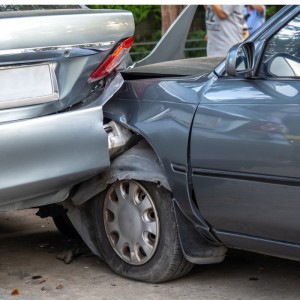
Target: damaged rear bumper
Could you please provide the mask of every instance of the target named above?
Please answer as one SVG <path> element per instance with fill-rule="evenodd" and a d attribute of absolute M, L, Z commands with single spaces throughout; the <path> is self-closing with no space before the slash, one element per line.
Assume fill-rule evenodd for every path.
<path fill-rule="evenodd" d="M 39 206 L 64 200 L 68 195 L 70 188 L 75 184 L 98 173 L 110 165 L 107 135 L 103 127 L 103 119 L 102 106 L 97 107 L 68 112 L 0 125 L 0 143 L 1 147 L 0 156 L 1 167 L 0 178 L 0 211 L 20 209 L 35 206 Z"/>

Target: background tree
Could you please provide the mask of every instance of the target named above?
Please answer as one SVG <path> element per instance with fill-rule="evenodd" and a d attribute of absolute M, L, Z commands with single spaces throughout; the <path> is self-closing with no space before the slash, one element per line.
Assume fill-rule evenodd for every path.
<path fill-rule="evenodd" d="M 169 27 L 177 17 L 182 11 L 184 7 L 184 5 L 161 5 L 161 18 L 162 30 L 162 34 L 164 34 Z"/>

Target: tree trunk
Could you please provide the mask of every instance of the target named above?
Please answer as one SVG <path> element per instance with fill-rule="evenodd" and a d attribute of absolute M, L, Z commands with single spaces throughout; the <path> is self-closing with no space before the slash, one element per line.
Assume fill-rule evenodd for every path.
<path fill-rule="evenodd" d="M 169 27 L 181 12 L 183 10 L 184 6 L 185 5 L 161 5 L 161 11 L 162 29 L 162 35 L 166 32 Z"/>

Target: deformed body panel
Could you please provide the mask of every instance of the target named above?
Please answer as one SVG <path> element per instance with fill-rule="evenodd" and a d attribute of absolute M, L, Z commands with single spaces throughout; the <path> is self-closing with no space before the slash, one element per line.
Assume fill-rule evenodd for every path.
<path fill-rule="evenodd" d="M 10 84 L 1 95 L 1 102 L 0 119 L 0 165 L 1 169 L 0 180 L 0 211 L 12 210 L 64 201 L 74 185 L 103 171 L 110 163 L 108 137 L 103 125 L 102 105 L 118 90 L 123 81 L 114 71 L 101 81 L 93 83 L 87 82 L 90 76 L 108 56 L 120 41 L 134 34 L 134 20 L 131 12 L 118 10 L 84 10 L 23 11 L 2 13 L 0 17 L 0 24 L 3 29 L 3 33 L 0 38 L 0 71 L 3 79 L 0 83 L 3 87 L 5 80 Z M 40 77 L 44 78 L 42 88 L 40 84 Z M 12 75 L 17 72 L 17 79 Z M 24 82 L 29 84 L 25 89 Z M 39 89 L 34 88 L 39 84 Z"/>
<path fill-rule="evenodd" d="M 98 173 L 110 164 L 109 157 L 107 135 L 103 127 L 102 116 L 102 107 L 92 108 L 69 112 L 13 123 L 8 123 L 0 125 L 0 142 L 1 146 L 0 157 L 1 164 L 0 183 L 0 207 L 9 204 L 25 201 L 32 198 L 55 192 L 79 182 Z M 48 203 L 39 203 L 43 205 Z"/>
<path fill-rule="evenodd" d="M 3 32 L 0 38 L 0 72 L 10 85 L 15 85 L 14 95 L 21 92 L 22 80 L 16 82 L 14 77 L 7 75 L 18 70 L 28 71 L 25 75 L 21 74 L 18 78 L 26 78 L 30 68 L 35 68 L 39 65 L 45 64 L 51 67 L 51 76 L 55 83 L 54 90 L 56 97 L 50 101 L 42 100 L 33 93 L 26 97 L 26 101 L 13 103 L 3 95 L 2 107 L 6 106 L 7 110 L 0 110 L 0 122 L 4 122 L 37 117 L 58 112 L 83 101 L 94 91 L 95 85 L 88 82 L 89 77 L 101 64 L 118 43 L 134 34 L 134 20 L 131 12 L 119 10 L 70 9 L 66 10 L 27 11 L 7 12 L 1 12 L 0 23 Z M 28 78 L 32 78 L 38 82 L 39 77 L 29 74 Z M 0 88 L 4 89 L 5 85 L 3 79 L 0 83 Z M 47 71 L 41 74 L 47 76 Z"/>
<path fill-rule="evenodd" d="M 195 76 L 187 78 L 176 78 L 172 79 L 168 78 L 163 79 L 153 78 L 142 80 L 127 80 L 122 87 L 111 100 L 106 103 L 103 108 L 104 116 L 122 124 L 145 138 L 157 155 L 166 173 L 170 187 L 179 206 L 193 221 L 205 231 L 209 232 L 209 227 L 201 215 L 192 202 L 192 197 L 188 179 L 189 165 L 189 142 L 190 130 L 194 115 L 203 93 L 215 80 L 215 76 L 208 76 L 207 72 L 201 76 Z"/>

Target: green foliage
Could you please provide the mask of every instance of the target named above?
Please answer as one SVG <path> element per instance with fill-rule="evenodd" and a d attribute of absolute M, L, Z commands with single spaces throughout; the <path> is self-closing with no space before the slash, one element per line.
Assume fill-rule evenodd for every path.
<path fill-rule="evenodd" d="M 138 24 L 145 21 L 149 21 L 149 24 L 151 24 L 151 21 L 155 20 L 155 22 L 161 22 L 161 14 L 160 5 L 87 5 L 91 8 L 100 9 L 122 9 L 131 11 L 134 15 L 135 23 Z M 200 23 L 200 29 L 205 29 L 205 25 L 204 20 L 205 20 L 204 11 L 204 7 L 200 4 L 197 9 L 196 18 L 198 18 Z M 269 18 L 281 9 L 285 5 L 266 5 L 266 10 L 267 18 Z"/>
<path fill-rule="evenodd" d="M 284 5 L 266 5 L 266 13 L 267 19 L 268 19 L 278 12 L 280 9 L 284 7 Z"/>
<path fill-rule="evenodd" d="M 161 17 L 160 6 L 161 5 L 89 5 L 90 8 L 99 9 L 119 9 L 128 10 L 132 12 L 135 20 L 135 23 L 138 24 L 150 18 L 160 22 Z"/>

